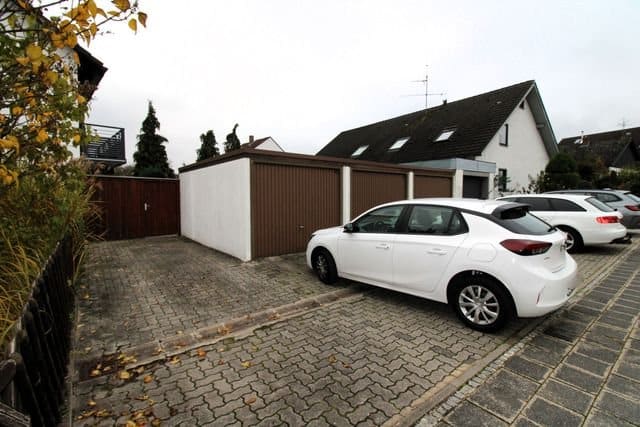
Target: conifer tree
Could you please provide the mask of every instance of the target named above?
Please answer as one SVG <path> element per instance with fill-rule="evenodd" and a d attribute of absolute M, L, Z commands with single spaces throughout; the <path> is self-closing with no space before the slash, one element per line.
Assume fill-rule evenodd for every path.
<path fill-rule="evenodd" d="M 202 160 L 220 155 L 215 136 L 212 130 L 208 130 L 206 134 L 201 134 L 200 137 L 201 143 L 201 147 L 197 151 L 197 162 Z"/>
<path fill-rule="evenodd" d="M 236 150 L 240 148 L 240 142 L 238 136 L 237 138 L 236 130 L 239 125 L 235 124 L 233 128 L 233 131 L 226 136 L 225 147 L 225 153 L 227 153 L 231 151 Z"/>
<path fill-rule="evenodd" d="M 166 138 L 156 133 L 156 130 L 160 128 L 160 124 L 156 116 L 151 100 L 148 107 L 148 114 L 142 124 L 141 132 L 138 136 L 137 150 L 134 154 L 134 160 L 135 164 L 134 171 L 134 176 L 149 177 L 161 177 L 166 178 L 175 176 L 174 172 L 169 166 L 166 151 L 163 143 L 168 141 Z"/>

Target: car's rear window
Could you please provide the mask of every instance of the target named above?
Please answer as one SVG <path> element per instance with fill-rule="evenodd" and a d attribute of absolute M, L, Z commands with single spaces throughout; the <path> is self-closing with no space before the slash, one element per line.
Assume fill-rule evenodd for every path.
<path fill-rule="evenodd" d="M 521 208 L 515 208 L 502 213 L 496 222 L 511 232 L 518 234 L 543 235 L 549 234 L 554 231 L 554 227 L 543 221 L 532 214 Z"/>
<path fill-rule="evenodd" d="M 634 194 L 630 192 L 629 193 L 625 193 L 625 195 L 633 200 L 634 202 L 639 203 L 640 203 L 640 197 L 639 197 Z"/>
<path fill-rule="evenodd" d="M 605 212 L 611 212 L 615 211 L 615 210 L 605 203 L 594 197 L 591 197 L 584 200 L 589 203 L 598 209 Z"/>

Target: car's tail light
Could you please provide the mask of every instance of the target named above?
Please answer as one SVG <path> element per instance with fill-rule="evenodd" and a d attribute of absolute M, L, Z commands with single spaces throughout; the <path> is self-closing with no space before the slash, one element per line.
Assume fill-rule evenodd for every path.
<path fill-rule="evenodd" d="M 632 211 L 640 211 L 640 205 L 625 205 L 624 207 L 629 210 Z"/>
<path fill-rule="evenodd" d="M 501 245 L 510 251 L 519 255 L 527 256 L 532 255 L 538 255 L 547 252 L 553 243 L 532 240 L 522 239 L 508 239 L 501 242 Z"/>
<path fill-rule="evenodd" d="M 619 222 L 619 218 L 616 216 L 602 216 L 596 218 L 596 221 L 601 224 L 608 224 L 617 223 Z"/>

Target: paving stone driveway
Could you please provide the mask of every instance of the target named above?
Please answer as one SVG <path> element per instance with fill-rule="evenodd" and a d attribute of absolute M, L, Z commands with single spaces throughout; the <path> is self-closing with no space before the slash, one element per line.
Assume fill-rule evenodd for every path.
<path fill-rule="evenodd" d="M 417 411 L 438 391 L 475 367 L 483 364 L 486 356 L 511 345 L 529 322 L 518 321 L 496 335 L 481 334 L 464 327 L 445 305 L 361 285 L 324 286 L 310 274 L 299 255 L 242 263 L 189 241 L 176 237 L 101 243 L 91 246 L 79 303 L 80 323 L 76 348 L 77 369 L 71 406 L 74 425 L 125 425 L 128 421 L 151 425 L 330 425 L 380 425 Z M 577 256 L 584 277 L 594 276 L 626 247 L 611 246 Z"/>

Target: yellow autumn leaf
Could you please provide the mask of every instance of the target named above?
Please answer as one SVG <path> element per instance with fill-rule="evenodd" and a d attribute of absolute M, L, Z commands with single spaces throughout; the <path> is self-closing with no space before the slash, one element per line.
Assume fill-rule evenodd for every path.
<path fill-rule="evenodd" d="M 122 371 L 120 371 L 118 375 L 118 378 L 122 380 L 126 380 L 131 378 L 131 374 L 128 371 L 124 370 Z"/>
<path fill-rule="evenodd" d="M 173 356 L 171 360 L 170 361 L 171 364 L 176 364 L 180 362 L 180 360 L 179 356 Z"/>
<path fill-rule="evenodd" d="M 32 43 L 28 45 L 25 51 L 27 56 L 31 61 L 35 61 L 40 59 L 42 55 L 42 49 L 38 46 Z"/>
<path fill-rule="evenodd" d="M 252 366 L 252 365 L 251 361 L 245 361 L 240 364 L 245 368 L 248 368 Z"/>
<path fill-rule="evenodd" d="M 75 134 L 72 139 L 74 145 L 78 145 L 80 143 L 81 139 L 81 135 L 77 134 Z"/>
<path fill-rule="evenodd" d="M 147 14 L 143 12 L 138 12 L 138 20 L 142 26 L 146 28 Z"/>
<path fill-rule="evenodd" d="M 13 116 L 17 116 L 21 115 L 23 111 L 24 111 L 22 107 L 18 106 L 13 106 L 11 109 L 11 113 Z"/>
<path fill-rule="evenodd" d="M 40 129 L 36 137 L 36 141 L 42 143 L 46 141 L 49 137 L 49 134 L 44 129 Z"/>
<path fill-rule="evenodd" d="M 66 35 L 64 42 L 65 45 L 71 48 L 75 47 L 78 43 L 76 34 L 72 32 L 68 32 Z M 77 52 L 73 52 L 74 56 L 74 61 L 77 56 Z M 77 64 L 79 64 L 79 57 L 76 63 Z"/>
<path fill-rule="evenodd" d="M 129 9 L 130 9 L 130 5 L 129 0 L 113 0 L 112 3 L 121 11 L 125 11 Z"/>
<path fill-rule="evenodd" d="M 97 411 L 95 414 L 96 417 L 102 417 L 100 418 L 108 417 L 111 415 L 109 411 L 105 409 L 104 409 Z"/>
<path fill-rule="evenodd" d="M 93 18 L 94 17 L 95 17 L 97 13 L 98 8 L 97 7 L 94 0 L 88 0 L 86 4 L 87 9 Z"/>
<path fill-rule="evenodd" d="M 137 21 L 134 19 L 130 19 L 128 22 L 128 24 L 129 28 L 135 32 L 137 32 Z"/>
<path fill-rule="evenodd" d="M 197 351 L 197 355 L 200 359 L 204 359 L 206 356 L 206 351 L 200 349 Z"/>
<path fill-rule="evenodd" d="M 137 425 L 134 421 L 130 420 L 127 421 L 125 426 L 128 427 L 137 427 Z"/>
<path fill-rule="evenodd" d="M 95 369 L 90 372 L 90 376 L 93 377 L 99 376 L 101 375 L 101 371 L 99 369 Z"/>
<path fill-rule="evenodd" d="M 146 383 L 147 384 L 153 381 L 153 379 L 154 379 L 152 375 L 146 375 L 143 380 L 145 384 Z"/>
<path fill-rule="evenodd" d="M 27 57 L 17 57 L 16 60 L 20 65 L 26 66 L 29 62 L 29 58 Z"/>
<path fill-rule="evenodd" d="M 93 400 L 89 400 L 87 403 L 87 404 L 89 407 L 93 407 L 97 405 L 97 403 Z"/>
<path fill-rule="evenodd" d="M 154 427 L 159 427 L 161 425 L 162 421 L 160 419 L 156 418 L 155 418 L 151 421 L 151 425 Z"/>
<path fill-rule="evenodd" d="M 78 94 L 76 98 L 76 99 L 79 104 L 82 104 L 86 103 L 86 98 L 83 96 L 79 94 Z"/>
<path fill-rule="evenodd" d="M 46 78 L 51 84 L 55 83 L 58 79 L 58 73 L 50 70 L 46 72 Z"/>

